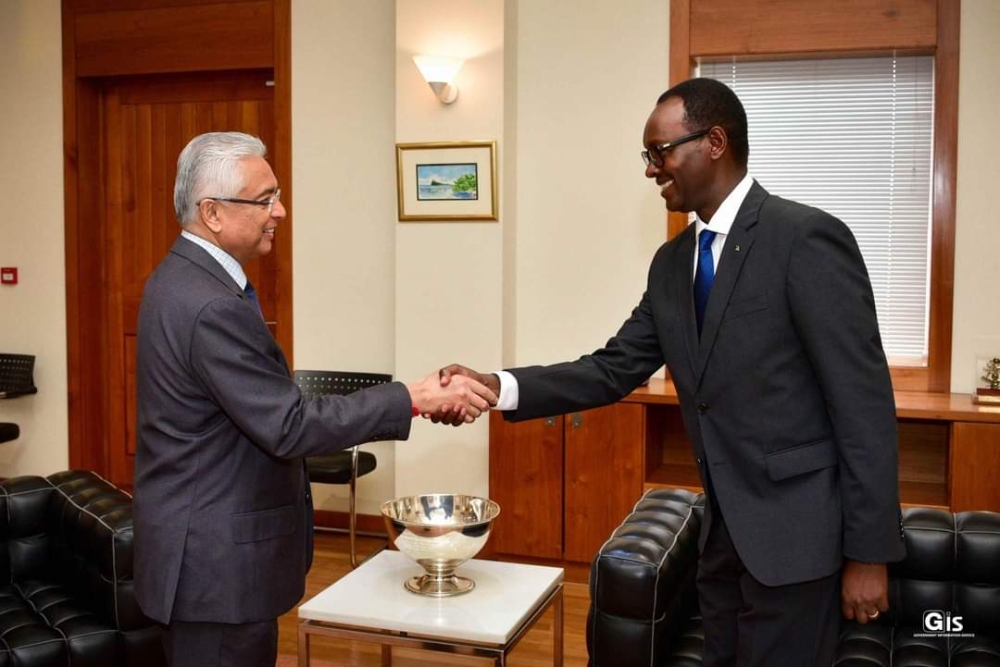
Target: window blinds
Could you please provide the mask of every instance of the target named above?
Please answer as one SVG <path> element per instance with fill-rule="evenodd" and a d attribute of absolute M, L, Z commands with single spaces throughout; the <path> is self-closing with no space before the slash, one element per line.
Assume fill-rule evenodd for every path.
<path fill-rule="evenodd" d="M 699 75 L 719 79 L 734 89 L 746 108 L 749 126 L 749 173 L 772 193 L 823 209 L 845 221 L 856 237 L 872 280 L 883 343 L 893 365 L 925 365 L 927 357 L 931 231 L 931 188 L 933 125 L 933 56 L 888 57 L 701 63 Z"/>

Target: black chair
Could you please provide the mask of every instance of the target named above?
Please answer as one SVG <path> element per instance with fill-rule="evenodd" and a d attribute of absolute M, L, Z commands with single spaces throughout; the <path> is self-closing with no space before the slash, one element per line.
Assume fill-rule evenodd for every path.
<path fill-rule="evenodd" d="M 307 458 L 307 468 L 310 482 L 321 484 L 349 484 L 349 517 L 350 561 L 352 569 L 357 566 L 356 543 L 356 479 L 375 470 L 377 465 L 376 457 L 368 452 L 361 452 L 356 446 L 333 454 Z M 392 376 L 386 374 L 307 370 L 296 370 L 294 374 L 294 380 L 306 396 L 330 395 L 346 395 L 358 390 L 392 381 Z"/>
<path fill-rule="evenodd" d="M 13 398 L 19 396 L 38 393 L 33 378 L 33 372 L 35 357 L 30 355 L 8 354 L 0 354 L 0 399 Z"/>
<path fill-rule="evenodd" d="M 19 426 L 14 423 L 0 423 L 0 443 L 11 441 L 16 439 L 20 436 Z"/>

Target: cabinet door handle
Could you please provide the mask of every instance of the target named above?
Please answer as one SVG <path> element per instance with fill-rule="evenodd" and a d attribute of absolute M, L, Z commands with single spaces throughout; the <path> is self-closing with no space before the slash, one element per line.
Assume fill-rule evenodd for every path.
<path fill-rule="evenodd" d="M 582 413 L 577 412 L 571 414 L 571 422 L 572 428 L 577 429 L 581 428 L 583 426 L 583 422 Z"/>
<path fill-rule="evenodd" d="M 544 425 L 547 426 L 555 426 L 556 424 L 556 417 L 549 417 L 544 420 Z"/>

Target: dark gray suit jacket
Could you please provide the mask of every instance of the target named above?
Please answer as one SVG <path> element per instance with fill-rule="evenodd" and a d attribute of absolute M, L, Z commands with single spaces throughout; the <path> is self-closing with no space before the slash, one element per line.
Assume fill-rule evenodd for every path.
<path fill-rule="evenodd" d="M 137 600 L 147 616 L 164 623 L 170 620 L 243 623 L 272 619 L 293 607 L 304 594 L 304 579 L 312 559 L 312 505 L 302 457 L 330 452 L 368 441 L 407 439 L 412 419 L 409 392 L 398 382 L 344 395 L 305 399 L 291 377 L 284 357 L 256 308 L 215 259 L 197 245 L 181 237 L 146 283 L 139 319 L 137 362 L 138 438 L 134 488 L 135 584 Z"/>
<path fill-rule="evenodd" d="M 822 211 L 772 196 L 755 182 L 739 211 L 726 241 L 699 339 L 696 328 L 692 284 L 695 232 L 693 225 L 659 249 L 650 267 L 647 289 L 635 311 L 605 347 L 574 362 L 512 370 L 519 383 L 519 408 L 505 416 L 518 421 L 613 403 L 630 392 L 665 362 L 676 386 L 684 421 L 704 484 L 707 472 L 738 553 L 753 576 L 769 586 L 812 580 L 838 571 L 844 558 L 887 563 L 904 557 L 898 496 L 897 429 L 890 374 L 881 343 L 870 282 L 855 239 L 845 224 Z M 703 523 L 703 542 L 710 521 Z"/>

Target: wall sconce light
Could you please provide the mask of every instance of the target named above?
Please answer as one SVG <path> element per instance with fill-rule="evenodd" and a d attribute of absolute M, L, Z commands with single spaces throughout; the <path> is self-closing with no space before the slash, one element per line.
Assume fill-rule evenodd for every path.
<path fill-rule="evenodd" d="M 458 89 L 452 82 L 464 63 L 463 59 L 449 57 L 418 55 L 413 57 L 413 61 L 426 81 L 443 104 L 452 104 L 458 98 Z"/>

